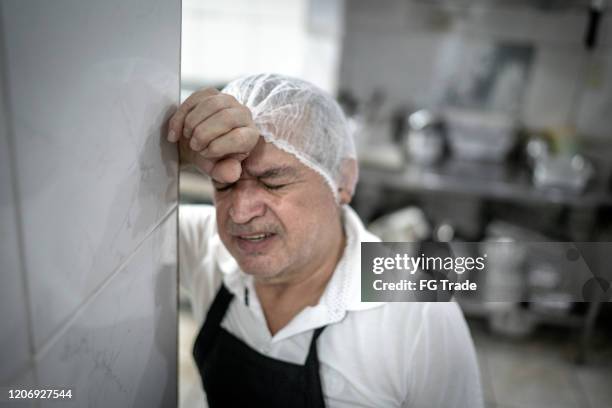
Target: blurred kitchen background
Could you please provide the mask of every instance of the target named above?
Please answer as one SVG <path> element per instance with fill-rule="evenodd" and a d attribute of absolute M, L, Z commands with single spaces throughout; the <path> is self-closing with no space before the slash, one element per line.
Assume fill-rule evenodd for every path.
<path fill-rule="evenodd" d="M 236 77 L 266 70 L 305 78 L 336 96 L 348 116 L 359 152 L 360 182 L 352 205 L 372 230 L 388 241 L 463 241 L 488 243 L 500 241 L 517 242 L 517 250 L 507 254 L 507 261 L 494 266 L 491 273 L 516 290 L 516 301 L 492 304 L 458 298 L 471 327 L 479 358 L 487 407 L 612 407 L 612 334 L 609 281 L 595 302 L 575 303 L 561 284 L 572 270 L 531 249 L 528 243 L 541 241 L 612 242 L 612 2 L 581 0 L 236 0 L 230 2 L 183 0 L 182 51 L 182 99 L 203 86 L 221 87 Z M 199 379 L 190 361 L 193 336 L 198 329 L 190 316 L 188 303 L 182 295 L 180 324 L 180 399 L 183 406 L 194 406 L 198 399 Z M 181 203 L 211 203 L 212 191 L 205 177 L 188 170 L 181 175 Z M 608 271 L 612 257 L 611 245 L 586 246 L 583 255 Z"/>

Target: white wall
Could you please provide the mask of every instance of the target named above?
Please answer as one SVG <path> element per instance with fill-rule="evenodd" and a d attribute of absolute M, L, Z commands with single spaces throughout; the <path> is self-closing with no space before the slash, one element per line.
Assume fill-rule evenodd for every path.
<path fill-rule="evenodd" d="M 0 384 L 72 387 L 74 400 L 61 406 L 173 406 L 176 394 L 176 228 L 178 168 L 175 147 L 166 144 L 164 125 L 179 98 L 180 0 L 83 2 L 78 0 L 39 1 L 18 0 L 1 2 L 0 108 L 0 226 L 3 238 L 0 242 Z"/>
<path fill-rule="evenodd" d="M 589 69 L 585 69 L 586 55 L 582 43 L 587 20 L 586 11 L 574 8 L 555 12 L 545 12 L 526 7 L 524 3 L 516 6 L 487 7 L 481 6 L 470 9 L 463 7 L 441 6 L 423 1 L 393 0 L 352 0 L 346 2 L 346 31 L 340 73 L 340 87 L 352 90 L 363 100 L 377 87 L 385 89 L 392 104 L 407 102 L 420 106 L 431 106 L 439 90 L 440 54 L 446 45 L 460 37 L 469 41 L 484 43 L 505 42 L 531 44 L 535 47 L 535 56 L 521 111 L 524 122 L 531 127 L 556 127 L 566 125 L 572 111 L 572 97 L 583 79 L 586 84 L 584 97 L 578 107 L 577 121 L 579 131 L 588 137 L 612 139 L 612 128 L 609 118 L 612 113 L 612 17 L 609 10 L 602 22 L 599 48 L 595 52 Z"/>

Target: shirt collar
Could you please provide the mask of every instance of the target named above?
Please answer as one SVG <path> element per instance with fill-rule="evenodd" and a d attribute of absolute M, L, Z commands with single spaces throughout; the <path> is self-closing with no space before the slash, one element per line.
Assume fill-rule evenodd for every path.
<path fill-rule="evenodd" d="M 343 220 L 347 241 L 344 252 L 322 296 L 320 303 L 324 303 L 333 309 L 339 309 L 343 311 L 350 311 L 365 310 L 382 305 L 384 303 L 366 302 L 361 302 L 361 242 L 380 242 L 380 239 L 365 229 L 364 225 L 353 209 L 348 206 L 343 206 Z"/>
<path fill-rule="evenodd" d="M 309 308 L 308 312 L 297 316 L 303 320 L 299 326 L 313 326 L 311 328 L 340 321 L 350 311 L 357 311 L 375 308 L 384 304 L 380 302 L 361 302 L 361 242 L 380 242 L 379 238 L 366 230 L 358 215 L 349 206 L 345 205 L 342 210 L 343 223 L 347 239 L 344 252 L 317 305 Z M 240 299 L 244 296 L 245 288 L 253 288 L 252 276 L 248 275 L 241 271 L 237 263 L 224 246 L 220 244 L 217 258 L 219 267 L 223 273 L 223 281 L 230 292 Z M 252 297 L 256 296 L 253 292 Z"/>

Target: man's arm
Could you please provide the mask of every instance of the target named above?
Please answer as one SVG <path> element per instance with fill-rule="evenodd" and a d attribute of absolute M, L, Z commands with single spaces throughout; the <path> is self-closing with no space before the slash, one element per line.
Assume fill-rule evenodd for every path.
<path fill-rule="evenodd" d="M 198 273 L 203 273 L 208 274 L 213 272 L 203 270 L 205 266 L 203 261 L 211 252 L 211 241 L 214 235 L 216 235 L 214 206 L 206 205 L 182 205 L 179 209 L 179 213 L 178 220 L 179 224 L 178 233 L 178 252 L 179 272 L 180 276 L 179 283 L 187 292 L 193 292 L 192 288 L 194 283 L 194 275 Z"/>

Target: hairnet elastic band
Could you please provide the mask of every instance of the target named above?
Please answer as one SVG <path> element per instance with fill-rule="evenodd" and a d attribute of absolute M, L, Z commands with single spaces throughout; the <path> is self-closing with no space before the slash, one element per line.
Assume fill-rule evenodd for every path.
<path fill-rule="evenodd" d="M 333 195 L 336 202 L 339 202 L 339 196 L 337 191 L 337 187 L 335 183 L 328 174 L 321 169 L 317 164 L 301 154 L 290 144 L 283 140 L 278 140 L 266 133 L 262 133 L 261 135 L 266 142 L 274 144 L 275 146 L 297 158 L 299 161 L 319 174 L 323 178 L 330 189 Z"/>

